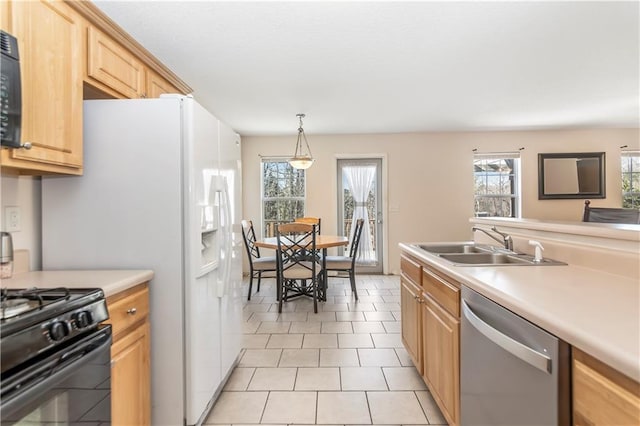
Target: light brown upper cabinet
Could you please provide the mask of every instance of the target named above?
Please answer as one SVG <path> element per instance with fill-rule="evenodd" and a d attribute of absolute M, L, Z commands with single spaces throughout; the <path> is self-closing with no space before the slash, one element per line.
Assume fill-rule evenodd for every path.
<path fill-rule="evenodd" d="M 87 51 L 86 78 L 92 84 L 98 83 L 98 87 L 108 92 L 112 92 L 116 97 L 129 98 L 142 98 L 147 97 L 146 76 L 146 68 L 142 62 L 136 58 L 133 54 L 107 35 L 93 26 L 89 26 L 87 30 Z"/>
<path fill-rule="evenodd" d="M 82 174 L 82 66 L 80 58 L 82 42 L 82 17 L 65 3 L 42 1 L 15 1 L 3 5 L 3 10 L 8 9 L 11 17 L 8 21 L 8 31 L 18 39 L 22 80 L 22 142 L 31 142 L 31 150 L 21 149 L 2 149 L 0 160 L 3 169 L 13 169 L 28 174 L 56 173 Z"/>
<path fill-rule="evenodd" d="M 147 97 L 152 98 L 158 98 L 162 94 L 177 94 L 182 92 L 168 81 L 162 77 L 157 73 L 149 69 L 147 72 Z"/>

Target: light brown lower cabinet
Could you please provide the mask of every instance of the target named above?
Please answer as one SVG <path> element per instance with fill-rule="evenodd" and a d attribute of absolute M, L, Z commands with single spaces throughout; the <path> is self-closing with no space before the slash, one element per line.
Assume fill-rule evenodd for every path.
<path fill-rule="evenodd" d="M 144 283 L 108 298 L 107 302 L 110 318 L 108 322 L 112 323 L 113 333 L 113 343 L 111 349 L 111 410 L 113 426 L 150 425 L 150 342 L 149 303 L 148 284 Z"/>
<path fill-rule="evenodd" d="M 573 424 L 577 426 L 607 426 L 640 425 L 640 384 L 613 369 L 607 365 L 574 347 L 572 359 L 573 395 Z"/>
<path fill-rule="evenodd" d="M 458 425 L 460 421 L 460 399 L 459 378 L 460 364 L 459 360 L 460 348 L 460 321 L 442 308 L 429 294 L 424 294 L 424 303 L 422 303 L 423 355 L 423 377 L 443 415 L 450 425 Z"/>
<path fill-rule="evenodd" d="M 421 289 L 403 276 L 401 279 L 401 332 L 402 341 L 414 364 L 419 373 L 422 373 L 422 324 L 420 318 L 421 312 L 421 297 L 422 293 Z"/>

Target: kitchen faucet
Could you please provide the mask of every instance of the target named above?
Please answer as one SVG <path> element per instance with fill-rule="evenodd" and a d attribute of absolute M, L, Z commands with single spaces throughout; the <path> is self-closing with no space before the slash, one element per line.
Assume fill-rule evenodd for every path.
<path fill-rule="evenodd" d="M 508 250 L 513 251 L 513 240 L 511 236 L 505 233 L 501 232 L 497 230 L 496 226 L 491 227 L 491 231 L 496 233 L 502 237 L 501 239 L 491 234 L 485 229 L 474 226 L 472 229 L 473 232 L 478 231 L 482 232 L 494 240 L 504 245 L 504 248 Z"/>

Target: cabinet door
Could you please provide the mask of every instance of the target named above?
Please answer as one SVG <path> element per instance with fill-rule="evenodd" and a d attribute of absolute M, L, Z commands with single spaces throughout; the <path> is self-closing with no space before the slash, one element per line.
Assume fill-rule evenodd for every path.
<path fill-rule="evenodd" d="M 82 18 L 64 2 L 32 1 L 16 1 L 11 3 L 11 30 L 18 40 L 22 80 L 22 141 L 32 143 L 32 150 L 18 149 L 2 150 L 2 165 L 7 167 L 81 174 L 82 162 L 82 97 L 81 38 Z"/>
<path fill-rule="evenodd" d="M 421 290 L 403 277 L 401 279 L 401 319 L 402 341 L 414 364 L 419 373 L 422 373 L 421 338 L 420 302 Z"/>
<path fill-rule="evenodd" d="M 149 340 L 149 324 L 146 322 L 113 343 L 111 351 L 112 355 L 112 368 L 111 372 L 112 390 L 111 400 L 112 422 L 113 426 L 138 425 L 150 425 L 150 395 L 149 391 L 150 383 Z"/>
<path fill-rule="evenodd" d="M 428 384 L 434 398 L 440 407 L 443 414 L 450 425 L 459 425 L 459 344 L 460 324 L 459 320 L 449 314 L 434 301 L 429 295 L 423 294 L 422 315 L 424 337 L 423 342 L 423 349 L 424 367 L 423 376 Z"/>
<path fill-rule="evenodd" d="M 147 97 L 152 98 L 158 98 L 162 94 L 176 94 L 181 93 L 178 89 L 165 79 L 158 74 L 151 70 L 148 70 L 147 75 Z"/>
<path fill-rule="evenodd" d="M 146 69 L 143 63 L 139 60 L 129 51 L 95 27 L 89 26 L 87 32 L 87 77 L 102 84 L 126 98 L 137 98 L 146 97 Z"/>

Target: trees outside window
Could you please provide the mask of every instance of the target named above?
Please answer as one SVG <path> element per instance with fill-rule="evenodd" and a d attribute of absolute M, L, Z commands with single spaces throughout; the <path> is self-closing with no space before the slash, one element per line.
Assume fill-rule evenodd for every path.
<path fill-rule="evenodd" d="M 474 159 L 475 201 L 474 211 L 477 217 L 520 217 L 519 207 L 520 203 L 519 178 L 519 153 L 506 153 L 504 154 L 475 154 Z"/>
<path fill-rule="evenodd" d="M 296 218 L 304 216 L 305 206 L 305 170 L 293 168 L 286 159 L 263 159 L 262 164 L 262 221 L 263 237 L 275 237 L 277 224 L 290 222 Z"/>

